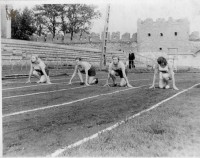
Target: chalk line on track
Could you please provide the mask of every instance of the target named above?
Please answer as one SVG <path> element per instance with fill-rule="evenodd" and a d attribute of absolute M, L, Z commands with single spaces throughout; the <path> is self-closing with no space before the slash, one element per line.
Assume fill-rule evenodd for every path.
<path fill-rule="evenodd" d="M 56 77 L 57 76 L 52 76 L 51 78 L 50 76 L 51 81 L 62 80 L 66 79 L 70 79 L 72 77 L 69 77 L 61 79 L 51 79 L 52 78 Z M 20 83 L 24 83 L 28 80 L 23 81 L 25 82 L 5 82 L 3 83 L 2 81 L 2 84 L 9 84 Z M 71 75 L 73 74 L 68 74 Z M 27 78 L 28 78 L 28 77 L 27 76 Z M 33 78 L 34 78 L 34 77 L 33 76 Z"/>
<path fill-rule="evenodd" d="M 58 83 L 44 84 L 40 84 L 27 86 L 16 87 L 1 89 L 4 90 L 8 90 L 19 89 L 31 87 L 42 86 L 46 86 L 44 85 L 48 86 L 51 85 L 60 84 L 69 83 L 67 82 L 61 82 L 63 83 Z"/>
<path fill-rule="evenodd" d="M 45 86 L 50 85 L 55 84 L 53 85 L 58 84 L 62 84 L 67 83 L 70 81 L 67 82 L 57 83 L 45 84 L 47 83 L 43 84 L 39 84 L 27 86 L 14 87 L 10 88 L 5 88 L 1 90 L 9 90 L 18 89 L 31 87 L 42 86 L 40 85 L 44 86 L 47 85 Z M 100 79 L 98 80 L 102 80 L 104 79 Z M 72 83 L 76 83 L 76 81 L 74 82 Z M 63 78 L 63 80 L 64 80 L 64 79 Z M 80 82 L 81 81 L 79 81 L 79 82 Z M 78 81 L 77 81 L 77 82 L 78 82 Z"/>
<path fill-rule="evenodd" d="M 27 80 L 26 80 L 22 82 L 5 82 L 3 83 L 2 81 L 3 86 L 5 84 L 13 84 L 17 83 L 15 84 L 24 83 L 25 84 Z M 53 79 L 49 78 L 52 80 L 50 81 L 54 81 L 61 80 L 70 79 L 72 77 L 64 77 L 66 78 Z M 36 82 L 37 81 L 33 81 L 32 83 Z"/>
<path fill-rule="evenodd" d="M 66 82 L 57 83 L 47 84 L 39 84 L 27 86 L 14 87 L 10 88 L 7 88 L 1 89 L 5 91 L 6 90 L 20 89 L 25 88 L 31 87 L 44 86 L 48 86 L 54 84 L 52 85 L 57 85 L 67 83 L 70 81 Z M 72 82 L 74 83 L 78 83 L 78 81 L 74 81 L 76 82 Z M 107 80 L 105 79 L 98 79 L 101 80 Z M 141 78 L 141 80 L 142 80 L 142 79 Z M 79 80 L 79 82 L 80 82 L 80 81 Z"/>
<path fill-rule="evenodd" d="M 163 100 L 160 102 L 154 105 L 148 109 L 142 111 L 127 118 L 126 119 L 119 122 L 111 126 L 96 133 L 90 136 L 83 139 L 72 144 L 65 147 L 59 149 L 52 153 L 52 154 L 46 156 L 49 157 L 54 157 L 58 156 L 67 150 L 81 145 L 84 143 L 88 142 L 88 141 L 98 137 L 101 136 L 99 135 L 108 131 L 110 131 L 114 129 L 122 124 L 126 123 L 127 121 L 132 119 L 136 117 L 141 115 L 142 114 L 154 109 L 164 103 L 168 101 L 185 92 L 193 88 L 198 85 L 200 85 L 200 83 L 196 84 L 184 90 L 183 90 L 168 98 Z"/>
<path fill-rule="evenodd" d="M 5 82 L 1 84 L 15 84 L 24 83 L 25 85 L 25 83 L 27 80 L 23 82 Z M 66 78 L 55 79 L 51 79 L 51 81 L 61 80 L 70 79 L 70 77 L 66 77 Z M 35 82 L 37 81 L 32 81 Z"/>
<path fill-rule="evenodd" d="M 48 91 L 42 92 L 32 93 L 21 95 L 10 96 L 6 97 L 2 97 L 2 99 L 6 99 L 20 97 L 28 96 L 41 94 L 50 93 L 62 91 L 70 90 L 74 89 L 87 87 L 88 86 L 81 86 L 77 87 L 64 89 L 60 89 L 58 90 Z M 139 80 L 129 80 L 132 81 L 138 81 L 147 80 L 151 80 L 149 79 L 141 79 Z M 105 79 L 98 79 L 101 80 L 107 80 Z M 76 82 L 72 82 L 75 83 L 80 82 L 78 81 Z M 90 86 L 88 87 L 93 87 L 94 86 Z M 67 85 L 69 85 L 68 83 Z"/>
<path fill-rule="evenodd" d="M 56 83 L 46 84 L 47 83 L 43 84 L 38 84 L 34 85 L 26 86 L 15 87 L 2 89 L 3 90 L 9 90 L 18 89 L 31 87 L 42 86 L 46 86 L 44 85 L 48 86 L 50 85 L 54 85 L 58 84 L 56 85 L 67 83 L 69 83 L 69 81 L 67 82 Z M 72 83 L 77 83 L 81 81 L 76 81 Z M 103 79 L 98 79 L 101 80 Z"/>
<path fill-rule="evenodd" d="M 27 86 L 15 87 L 3 89 L 1 90 L 7 90 L 18 89 L 31 87 L 42 86 L 40 85 L 45 86 L 45 85 L 48 86 L 54 84 L 54 85 L 58 84 L 59 86 L 59 84 L 69 83 L 69 81 L 67 82 L 56 83 L 46 84 L 39 84 Z M 74 81 L 76 82 L 72 82 L 75 83 L 81 82 L 79 81 Z M 102 80 L 104 79 L 100 79 L 98 80 Z M 70 84 L 66 84 L 68 85 Z"/>
<path fill-rule="evenodd" d="M 65 89 L 62 89 L 50 91 L 44 92 L 33 93 L 22 95 L 11 96 L 7 97 L 3 97 L 2 99 L 6 99 L 13 98 L 21 97 L 28 96 L 41 94 L 50 93 L 63 91 L 76 89 L 85 87 L 87 86 L 81 86 L 77 87 Z"/>
<path fill-rule="evenodd" d="M 68 105 L 78 102 L 90 99 L 96 98 L 101 96 L 105 96 L 114 94 L 126 91 L 133 89 L 141 88 L 147 86 L 151 84 L 147 84 L 147 85 L 138 86 L 138 87 L 129 88 L 121 90 L 119 90 L 112 92 L 108 93 L 104 93 L 88 97 L 72 101 L 63 103 L 61 104 L 52 105 L 43 107 L 37 108 L 34 109 L 21 111 L 8 114 L 2 115 L 2 118 L 13 116 L 26 113 L 34 112 L 36 111 L 48 109 L 62 106 L 67 105 Z"/>

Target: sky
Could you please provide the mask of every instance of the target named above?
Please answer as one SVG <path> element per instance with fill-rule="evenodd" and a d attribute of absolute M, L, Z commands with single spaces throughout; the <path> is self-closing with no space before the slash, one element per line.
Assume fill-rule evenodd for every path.
<path fill-rule="evenodd" d="M 122 34 L 126 32 L 133 34 L 133 33 L 137 32 L 137 19 L 145 20 L 147 18 L 152 18 L 154 21 L 158 18 L 163 18 L 167 20 L 170 17 L 174 18 L 172 19 L 188 18 L 190 25 L 190 33 L 194 31 L 200 32 L 200 0 L 114 0 L 98 0 L 94 1 L 88 0 L 60 0 L 55 3 L 81 3 L 92 4 L 96 5 L 98 10 L 102 13 L 102 17 L 100 19 L 92 21 L 92 32 L 100 33 L 103 31 L 105 22 L 106 10 L 108 3 L 110 3 L 110 11 L 109 28 L 109 32 L 113 32 L 120 31 Z M 26 6 L 32 8 L 36 4 L 50 3 L 52 4 L 56 2 L 51 0 L 46 1 L 32 0 L 27 1 L 19 0 L 11 1 L 13 0 L 8 0 L 3 3 L 12 4 L 15 9 L 22 9 Z"/>

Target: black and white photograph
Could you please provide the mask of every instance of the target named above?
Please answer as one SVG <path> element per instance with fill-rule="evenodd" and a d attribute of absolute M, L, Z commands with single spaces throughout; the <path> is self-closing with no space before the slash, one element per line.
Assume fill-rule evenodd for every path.
<path fill-rule="evenodd" d="M 200 157 L 200 13 L 200 0 L 99 0 L 95 1 L 89 0 L 26 0 L 1 0 L 1 112 L 1 157 L 8 157 Z"/>

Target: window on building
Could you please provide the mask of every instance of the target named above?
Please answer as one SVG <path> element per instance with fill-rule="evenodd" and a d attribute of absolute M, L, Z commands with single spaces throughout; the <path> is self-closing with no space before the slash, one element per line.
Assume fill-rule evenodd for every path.
<path fill-rule="evenodd" d="M 162 49 L 163 48 L 159 48 L 160 52 Z"/>
<path fill-rule="evenodd" d="M 151 35 L 149 32 L 148 34 L 149 38 Z"/>
<path fill-rule="evenodd" d="M 177 32 L 174 32 L 174 35 L 177 36 Z"/>
<path fill-rule="evenodd" d="M 163 36 L 163 33 L 160 33 L 160 36 Z"/>

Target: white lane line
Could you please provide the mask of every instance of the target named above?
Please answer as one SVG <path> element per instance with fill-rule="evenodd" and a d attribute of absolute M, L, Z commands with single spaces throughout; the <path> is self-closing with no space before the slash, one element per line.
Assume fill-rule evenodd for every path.
<path fill-rule="evenodd" d="M 24 83 L 28 80 L 26 80 L 22 82 L 6 82 L 2 83 L 3 85 L 6 84 L 11 84 L 20 83 Z M 63 78 L 59 79 L 53 79 L 50 81 L 62 80 L 66 79 L 70 79 L 72 77 L 66 77 L 68 78 L 65 78 L 61 79 Z M 55 77 L 57 76 L 53 76 L 51 77 L 50 78 L 50 79 Z M 70 76 L 73 74 L 68 74 Z M 17 78 L 16 80 L 18 80 Z M 28 78 L 28 77 L 27 76 L 27 78 Z"/>
<path fill-rule="evenodd" d="M 42 92 L 32 93 L 22 95 L 18 95 L 12 96 L 4 97 L 1 99 L 6 99 L 20 97 L 28 96 L 41 94 L 50 93 L 62 91 L 73 90 L 71 89 L 83 88 L 87 86 L 80 86 L 78 87 L 73 88 L 61 89 L 57 90 L 49 91 Z M 149 79 L 141 79 L 139 80 L 129 80 L 132 81 L 136 81 L 147 80 L 151 80 Z M 105 79 L 98 79 L 101 80 L 107 80 Z M 75 83 L 76 83 L 76 82 L 72 82 Z M 76 81 L 78 82 L 80 81 Z M 68 83 L 67 85 L 69 85 Z M 91 87 L 93 87 L 92 85 Z"/>
<path fill-rule="evenodd" d="M 43 84 L 38 84 L 34 85 L 26 86 L 15 87 L 2 89 L 3 90 L 8 90 L 19 89 L 31 87 L 43 86 L 47 85 L 45 86 L 49 86 L 53 84 L 53 85 L 57 85 L 61 84 L 69 83 L 69 81 L 67 82 L 56 83 L 46 84 L 47 83 Z M 81 81 L 76 81 L 72 83 L 77 83 Z M 103 79 L 98 79 L 101 80 Z M 69 84 L 67 84 L 67 85 L 68 85 Z"/>
<path fill-rule="evenodd" d="M 61 82 L 63 83 L 59 83 L 45 84 L 39 84 L 27 86 L 13 87 L 11 88 L 7 88 L 1 89 L 5 91 L 6 90 L 10 90 L 19 89 L 31 87 L 42 86 L 46 86 L 44 85 L 48 86 L 53 84 L 56 85 L 67 83 L 69 82 Z M 64 80 L 64 79 L 63 78 L 63 80 Z M 101 79 L 100 78 L 100 80 L 101 80 Z M 141 78 L 141 80 L 142 80 L 142 79 Z"/>
<path fill-rule="evenodd" d="M 28 80 L 21 82 L 6 82 L 2 83 L 3 85 L 6 84 L 15 84 L 22 83 L 26 84 L 24 83 Z M 51 79 L 51 81 L 61 80 L 70 79 L 70 77 L 65 77 L 67 78 L 54 79 L 49 78 Z"/>
<path fill-rule="evenodd" d="M 76 100 L 70 102 L 66 102 L 61 104 L 52 105 L 43 107 L 37 108 L 34 109 L 21 111 L 8 114 L 2 115 L 2 118 L 13 116 L 17 115 L 22 114 L 33 112 L 47 109 L 58 107 L 66 105 L 68 105 L 78 102 L 90 99 L 97 98 L 97 97 L 110 95 L 122 92 L 130 90 L 144 87 L 149 85 L 151 84 L 147 84 L 147 85 L 138 86 L 138 87 L 129 88 L 121 90 L 119 90 L 112 92 L 108 93 L 104 93 L 88 97 Z"/>
<path fill-rule="evenodd" d="M 69 82 L 61 82 L 63 83 L 58 83 L 44 84 L 40 84 L 27 86 L 16 87 L 1 89 L 4 90 L 8 90 L 19 89 L 31 87 L 42 86 L 44 86 L 47 85 L 45 86 L 49 85 L 47 86 L 51 85 L 55 84 L 53 85 L 58 84 L 62 84 L 67 83 Z"/>
<path fill-rule="evenodd" d="M 50 91 L 43 92 L 33 93 L 22 95 L 11 96 L 7 97 L 3 97 L 2 99 L 7 99 L 21 97 L 35 95 L 49 93 L 57 92 L 62 91 L 71 90 L 85 87 L 87 86 L 83 86 L 79 87 L 81 86 L 77 87 L 65 89 L 62 89 Z"/>
<path fill-rule="evenodd" d="M 58 84 L 69 83 L 67 82 L 61 82 L 63 83 L 58 83 L 46 84 L 40 84 L 27 86 L 14 87 L 10 88 L 5 88 L 1 90 L 9 90 L 18 89 L 32 87 L 41 86 L 42 85 L 42 86 L 46 85 L 50 85 L 55 84 L 53 85 Z M 65 79 L 69 79 L 70 78 L 65 78 Z M 100 78 L 99 80 L 101 80 Z M 58 80 L 59 80 L 59 79 L 58 78 Z M 52 79 L 52 81 L 53 81 L 53 80 Z M 25 84 L 25 83 L 24 82 L 24 84 Z M 63 79 L 63 80 L 64 80 L 64 79 Z"/>
<path fill-rule="evenodd" d="M 141 115 L 142 114 L 154 109 L 164 103 L 170 100 L 187 91 L 193 88 L 198 85 L 200 85 L 200 83 L 199 83 L 197 84 L 196 84 L 192 86 L 191 87 L 181 91 L 170 97 L 166 99 L 165 99 L 158 103 L 154 105 L 148 109 L 142 111 L 127 118 L 126 119 L 119 122 L 111 126 L 96 133 L 90 136 L 83 139 L 72 144 L 65 147 L 63 147 L 57 150 L 51 154 L 46 156 L 49 157 L 55 157 L 60 155 L 67 150 L 81 145 L 84 143 L 88 142 L 88 141 L 98 137 L 103 133 L 108 132 L 106 131 L 110 131 L 114 129 L 122 124 L 126 123 L 127 121 L 132 119 L 136 117 Z"/>

